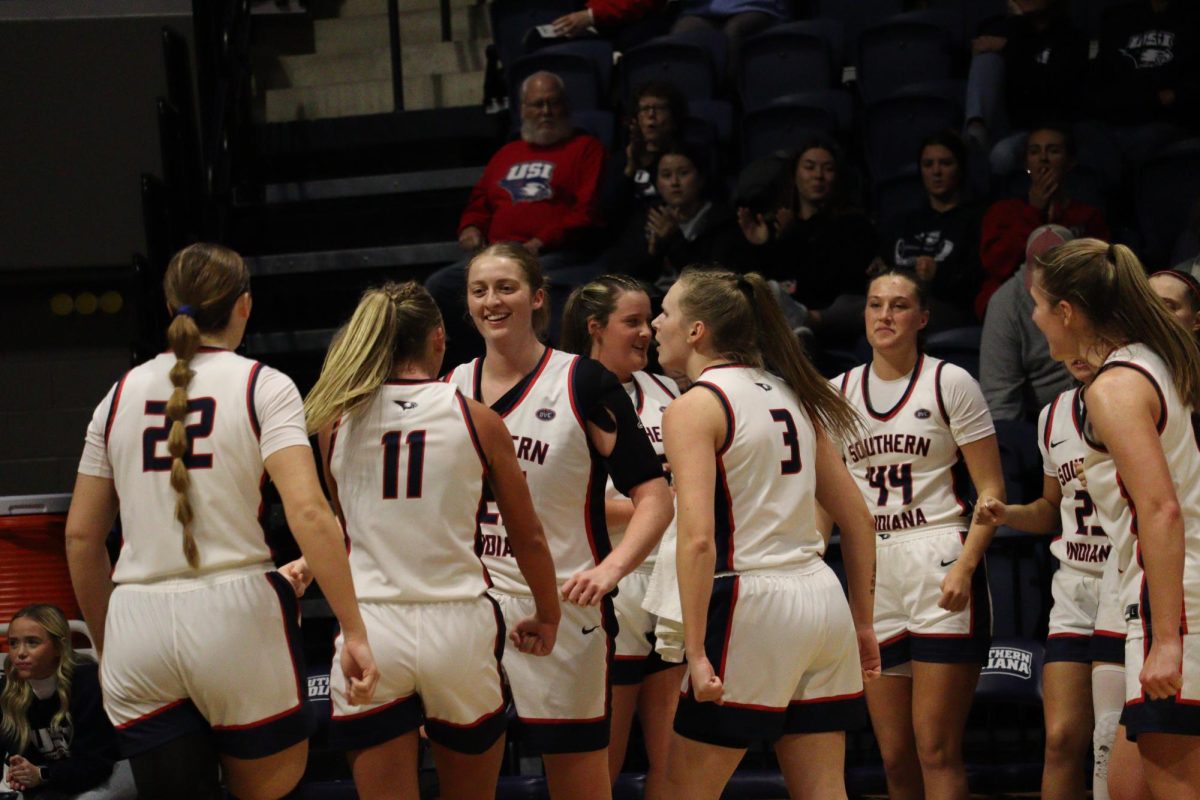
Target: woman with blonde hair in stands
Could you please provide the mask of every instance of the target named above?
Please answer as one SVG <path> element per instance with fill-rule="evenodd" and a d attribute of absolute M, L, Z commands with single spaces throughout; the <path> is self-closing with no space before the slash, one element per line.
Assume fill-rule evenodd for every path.
<path fill-rule="evenodd" d="M 116 727 L 142 797 L 220 797 L 215 768 L 218 755 L 229 791 L 241 799 L 282 797 L 295 786 L 304 771 L 313 721 L 307 704 L 294 567 L 276 573 L 259 519 L 262 479 L 269 476 L 279 490 L 289 524 L 341 626 L 344 642 L 341 667 L 350 678 L 353 703 L 368 702 L 378 677 L 352 585 L 342 533 L 322 493 L 310 447 L 299 393 L 285 375 L 232 352 L 241 343 L 251 309 L 248 269 L 238 254 L 216 244 L 193 244 L 173 256 L 163 286 L 173 319 L 167 333 L 169 351 L 126 373 L 97 407 L 88 431 L 67 523 L 67 556 L 76 593 L 102 659 L 101 675 L 106 711 Z M 120 511 L 124 542 L 114 570 L 104 542 Z"/>
<path fill-rule="evenodd" d="M 845 732 L 864 720 L 863 683 L 878 676 L 879 652 L 872 625 L 875 558 L 872 520 L 832 440 L 850 437 L 859 426 L 853 410 L 806 360 L 766 281 L 757 274 L 687 270 L 665 295 L 662 312 L 653 323 L 663 369 L 686 374 L 694 386 L 669 406 L 663 418 L 666 451 L 675 481 L 679 514 L 676 558 L 688 672 L 675 720 L 668 761 L 668 788 L 656 798 L 718 798 L 751 742 L 771 740 L 792 798 L 844 798 Z M 850 602 L 832 570 L 822 560 L 825 542 L 817 527 L 816 503 L 831 512 L 841 528 Z"/>
<path fill-rule="evenodd" d="M 1130 760 L 1139 758 L 1150 793 L 1159 800 L 1199 797 L 1200 789 L 1200 644 L 1195 633 L 1200 611 L 1200 461 L 1194 411 L 1200 404 L 1200 352 L 1194 337 L 1177 322 L 1153 292 L 1137 257 L 1127 247 L 1083 238 L 1054 249 L 1037 260 L 1031 289 L 1035 302 L 1033 317 L 1056 359 L 1081 358 L 1098 371 L 1084 395 L 1082 429 L 1088 448 L 1083 465 L 1099 523 L 1113 540 L 1120 576 L 1120 602 L 1126 616 L 1125 672 L 1126 694 L 1121 721 L 1132 740 L 1117 738 L 1110 763 L 1109 788 L 1114 799 L 1132 796 L 1122 780 Z"/>
<path fill-rule="evenodd" d="M 74 650 L 68 621 L 59 607 L 37 603 L 16 611 L 7 628 L 8 651 L 0 679 L 0 774 L 7 765 L 7 787 L 20 791 L 34 791 L 38 797 L 56 798 L 69 796 L 87 800 L 115 800 L 136 797 L 128 762 L 119 761 L 116 733 L 103 711 L 97 664 L 93 659 Z"/>
<path fill-rule="evenodd" d="M 504 515 L 515 559 L 533 594 L 534 614 L 516 623 L 508 638 L 520 652 L 541 657 L 553 650 L 559 614 L 553 564 L 507 429 L 496 413 L 437 378 L 445 351 L 445 333 L 437 306 L 421 285 L 411 281 L 368 290 L 331 347 L 321 373 L 306 403 L 309 428 L 319 434 L 327 484 L 350 541 L 350 560 L 356 591 L 374 648 L 387 667 L 372 703 L 357 709 L 351 705 L 336 653 L 331 674 L 332 741 L 347 749 L 360 798 L 417 797 L 418 726 L 431 738 L 443 796 L 460 800 L 494 798 L 504 744 L 506 721 L 500 662 L 506 630 L 475 549 L 475 518 L 486 486 Z"/>
<path fill-rule="evenodd" d="M 611 596 L 619 581 L 635 569 L 654 548 L 673 515 L 672 500 L 659 459 L 647 439 L 629 399 L 616 377 L 594 361 L 554 350 L 538 341 L 549 319 L 545 286 L 537 258 L 518 244 L 504 243 L 488 247 L 473 258 L 466 271 L 468 315 L 485 341 L 485 356 L 454 368 L 446 378 L 468 397 L 488 405 L 502 417 L 517 444 L 517 453 L 546 534 L 565 606 L 556 649 L 548 658 L 533 658 L 509 644 L 504 662 L 518 719 L 523 725 L 526 742 L 542 752 L 550 795 L 554 798 L 608 798 L 611 794 L 607 753 L 609 737 L 608 664 L 616 628 Z M 480 548 L 493 584 L 491 592 L 510 626 L 532 612 L 531 588 L 518 570 L 506 522 L 492 501 L 479 514 Z M 621 542 L 611 545 L 604 512 L 606 476 L 632 501 L 633 508 Z"/>
<path fill-rule="evenodd" d="M 652 796 L 662 789 L 670 731 L 684 669 L 682 665 L 663 660 L 655 650 L 656 616 L 642 608 L 657 554 L 657 549 L 619 583 L 614 606 L 620 629 L 616 639 L 612 680 L 612 729 L 609 750 L 609 773 L 615 783 L 623 765 L 635 712 L 639 719 L 647 756 L 646 793 Z M 646 372 L 650 346 L 651 302 L 645 286 L 633 277 L 618 274 L 601 276 L 571 292 L 563 316 L 562 349 L 597 360 L 618 378 L 632 402 L 655 452 L 663 459 L 662 414 L 679 392 L 672 379 Z M 611 539 L 618 543 L 634 507 L 609 481 L 606 490 L 606 515 Z"/>

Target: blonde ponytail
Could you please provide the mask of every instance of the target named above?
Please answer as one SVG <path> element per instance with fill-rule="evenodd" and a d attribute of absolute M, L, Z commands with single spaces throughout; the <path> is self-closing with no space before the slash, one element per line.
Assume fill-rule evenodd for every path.
<path fill-rule="evenodd" d="M 410 281 L 403 283 L 392 283 L 364 292 L 351 318 L 335 337 L 326 356 L 319 378 L 305 400 L 305 412 L 309 432 L 314 433 L 365 403 L 393 372 L 395 365 L 415 361 L 423 356 L 428 334 L 442 323 L 440 313 L 428 292 L 418 283 Z"/>

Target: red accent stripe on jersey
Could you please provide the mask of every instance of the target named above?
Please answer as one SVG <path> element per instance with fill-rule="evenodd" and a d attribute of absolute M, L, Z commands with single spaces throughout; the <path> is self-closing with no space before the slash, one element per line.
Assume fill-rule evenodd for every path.
<path fill-rule="evenodd" d="M 1158 382 L 1150 372 L 1142 365 L 1126 361 L 1113 361 L 1103 365 L 1097 373 L 1097 376 L 1110 368 L 1123 367 L 1134 370 L 1142 374 L 1151 384 L 1154 388 L 1158 397 L 1160 405 L 1160 413 L 1157 425 L 1157 432 L 1161 436 L 1167 424 L 1168 409 L 1164 393 Z"/>
<path fill-rule="evenodd" d="M 723 700 L 720 707 L 775 713 L 785 712 L 789 706 L 783 706 L 777 707 L 758 704 L 729 702 Z"/>
<path fill-rule="evenodd" d="M 256 438 L 261 438 L 260 422 L 257 413 L 254 400 L 257 381 L 259 377 L 263 365 L 259 362 L 255 362 L 251 367 L 247 383 L 246 396 L 247 409 L 252 430 Z"/>
<path fill-rule="evenodd" d="M 125 382 L 129 375 L 128 371 L 118 382 L 115 389 L 106 420 L 104 432 L 104 440 L 107 445 L 111 430 L 115 417 Z"/>
<path fill-rule="evenodd" d="M 728 363 L 726 364 L 718 364 L 709 366 L 702 370 L 701 375 L 711 370 L 724 369 L 748 369 L 752 368 L 748 364 L 734 363 Z"/>
<path fill-rule="evenodd" d="M 291 708 L 265 718 L 248 723 L 229 725 L 213 725 L 211 726 L 214 731 L 232 731 L 252 729 L 268 724 L 297 712 L 302 707 L 302 701 L 299 701 Z"/>
<path fill-rule="evenodd" d="M 1062 397 L 1061 393 L 1052 400 L 1047 414 L 1042 436 L 1044 448 L 1048 453 L 1051 448 L 1051 444 L 1053 424 L 1057 407 Z"/>
<path fill-rule="evenodd" d="M 575 395 L 575 385 L 576 369 L 580 361 L 579 357 L 575 357 L 568 370 L 567 389 L 568 398 L 570 407 L 575 418 L 584 431 L 585 437 L 587 436 L 587 427 L 584 419 L 576 402 Z"/>
<path fill-rule="evenodd" d="M 427 721 L 436 723 L 450 728 L 461 729 L 467 729 L 476 728 L 506 711 L 507 703 L 502 700 L 500 706 L 496 709 L 483 715 L 474 721 L 469 723 L 456 723 L 430 716 L 426 717 Z"/>
<path fill-rule="evenodd" d="M 599 722 L 609 720 L 607 710 L 604 714 L 590 718 L 535 718 L 522 716 L 518 713 L 517 718 L 523 723 L 543 725 L 575 724 Z"/>
<path fill-rule="evenodd" d="M 445 376 L 441 379 L 433 378 L 390 378 L 384 381 L 384 385 L 398 385 L 407 386 L 431 384 L 449 382 L 445 379 L 449 376 Z"/>
<path fill-rule="evenodd" d="M 861 690 L 857 692 L 840 695 L 809 699 L 796 700 L 790 701 L 789 706 L 794 705 L 803 705 L 843 701 L 857 699 L 864 696 L 864 691 Z"/>
<path fill-rule="evenodd" d="M 667 394 L 672 398 L 677 398 L 679 395 L 677 387 L 673 389 L 669 387 L 655 375 L 647 372 L 642 372 L 646 376 L 656 384 Z"/>
<path fill-rule="evenodd" d="M 909 636 L 910 635 L 908 630 L 904 630 L 891 637 L 878 643 L 881 648 L 899 641 Z"/>
<path fill-rule="evenodd" d="M 939 363 L 935 371 L 935 376 L 934 380 L 935 386 L 935 397 L 939 411 L 945 423 L 950 426 L 950 419 L 945 404 L 940 380 L 945 361 Z"/>
<path fill-rule="evenodd" d="M 371 716 L 387 710 L 401 703 L 409 701 L 415 696 L 415 692 L 411 694 L 391 701 L 382 705 L 362 711 L 344 715 L 331 714 L 331 719 L 341 721 L 349 721 Z"/>
<path fill-rule="evenodd" d="M 1100 629 L 1095 629 L 1091 635 L 1123 640 L 1126 638 L 1126 634 L 1122 632 L 1111 631 Z"/>
<path fill-rule="evenodd" d="M 127 722 L 115 726 L 115 730 L 125 730 L 133 726 L 141 723 L 149 719 L 172 710 L 186 702 L 189 702 L 189 698 L 184 698 L 172 702 Z"/>
<path fill-rule="evenodd" d="M 1072 399 L 1071 410 L 1071 417 L 1072 423 L 1077 433 L 1081 436 L 1083 435 L 1083 420 L 1081 415 L 1081 411 L 1083 402 L 1082 386 L 1076 388 Z"/>
<path fill-rule="evenodd" d="M 295 653 L 295 643 L 289 633 L 289 623 L 286 609 L 279 594 L 280 588 L 271 580 L 271 573 L 264 573 L 263 578 L 272 590 L 272 595 L 279 601 L 284 638 L 288 648 L 289 658 L 291 662 L 298 696 L 297 708 L 303 703 L 306 695 Z M 286 712 L 253 724 L 257 725 L 283 716 L 291 712 Z M 284 588 L 290 590 L 290 586 L 283 577 L 276 574 L 279 580 L 284 582 Z M 296 619 L 297 627 L 300 619 Z"/>
<path fill-rule="evenodd" d="M 840 388 L 841 393 L 846 396 L 849 379 L 853 369 L 851 369 L 842 374 L 842 378 Z"/>
<path fill-rule="evenodd" d="M 1083 634 L 1067 632 L 1062 633 L 1048 634 L 1047 639 L 1089 639 L 1094 634 Z"/>
<path fill-rule="evenodd" d="M 640 418 L 644 406 L 645 394 L 635 376 L 632 380 L 636 397 L 635 408 L 637 414 Z"/>
<path fill-rule="evenodd" d="M 717 676 L 724 682 L 726 671 L 726 667 L 735 614 L 740 588 L 740 576 L 734 576 L 725 634 L 724 636 L 721 657 L 717 672 Z"/>
<path fill-rule="evenodd" d="M 480 442 L 477 431 L 469 410 L 465 397 L 455 388 L 455 397 L 457 401 L 472 443 L 481 463 L 483 471 L 483 475 L 485 479 L 489 472 L 489 467 L 484 450 Z"/>
<path fill-rule="evenodd" d="M 546 346 L 541 358 L 535 367 L 522 393 L 501 416 L 505 417 L 519 407 L 530 393 L 533 387 L 537 382 L 550 360 L 553 348 Z M 482 370 L 482 358 L 477 363 L 476 379 L 477 383 L 477 390 L 481 395 L 481 388 Z M 578 355 L 574 360 L 578 361 Z"/>
<path fill-rule="evenodd" d="M 704 381 L 698 381 L 693 385 L 703 387 L 711 391 L 719 401 L 726 417 L 727 429 L 725 439 L 715 454 L 719 457 L 727 451 L 732 443 L 736 427 L 736 422 L 731 403 L 723 390 L 714 384 Z"/>
<path fill-rule="evenodd" d="M 911 396 L 921 373 L 925 358 L 923 352 L 919 354 L 908 384 L 902 396 L 890 410 L 881 414 L 874 409 L 870 399 L 869 384 L 870 368 L 869 364 L 863 366 L 863 374 L 861 382 L 861 392 L 865 407 L 870 415 L 880 421 L 889 421 L 900 412 Z"/>

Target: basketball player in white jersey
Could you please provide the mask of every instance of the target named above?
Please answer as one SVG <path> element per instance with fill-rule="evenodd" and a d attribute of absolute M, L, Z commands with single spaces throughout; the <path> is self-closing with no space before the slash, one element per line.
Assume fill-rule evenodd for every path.
<path fill-rule="evenodd" d="M 555 653 L 536 659 L 509 646 L 503 662 L 526 741 L 542 752 L 552 798 L 607 798 L 611 795 L 607 756 L 609 729 L 608 669 L 616 627 L 610 595 L 620 580 L 634 570 L 654 548 L 673 515 L 672 499 L 660 463 L 619 380 L 595 361 L 554 350 L 537 339 L 549 319 L 546 292 L 537 259 L 519 244 L 503 243 L 484 249 L 467 267 L 467 309 L 485 344 L 486 356 L 453 369 L 447 378 L 465 394 L 498 412 L 511 433 L 553 557 L 564 605 Z M 533 613 L 529 587 L 517 569 L 503 519 L 492 501 L 479 514 L 483 559 L 493 583 L 492 594 L 500 604 L 508 625 Z M 608 540 L 605 513 L 606 474 L 632 502 L 633 510 L 620 543 L 613 547 Z"/>
<path fill-rule="evenodd" d="M 991 612 L 984 555 L 995 528 L 970 522 L 963 465 L 980 495 L 1003 497 L 1004 485 L 994 427 L 977 382 L 960 367 L 924 355 L 919 348 L 920 332 L 929 321 L 923 285 L 912 272 L 890 270 L 870 281 L 865 314 L 867 340 L 872 345 L 872 361 L 833 380 L 863 421 L 864 433 L 843 443 L 845 461 L 875 519 L 879 569 L 874 619 L 882 656 L 883 678 L 867 688 L 868 705 L 883 758 L 890 796 L 895 800 L 924 797 L 967 798 L 968 790 L 961 743 L 976 683 L 990 646 Z"/>
<path fill-rule="evenodd" d="M 688 671 L 668 758 L 668 787 L 655 799 L 718 798 L 751 742 L 772 740 L 792 798 L 844 798 L 845 731 L 863 721 L 862 681 L 878 676 L 879 655 L 872 625 L 874 556 L 872 520 L 828 435 L 849 436 L 855 424 L 854 412 L 806 359 L 762 277 L 689 269 L 670 290 L 654 323 L 663 368 L 688 375 L 693 388 L 669 406 L 664 418 L 666 452 L 674 475 L 679 507 L 677 562 Z M 819 499 L 840 523 L 850 594 L 849 605 L 835 574 L 822 560 L 825 543 L 816 526 L 815 505 Z"/>
<path fill-rule="evenodd" d="M 520 622 L 510 636 L 521 651 L 541 656 L 553 649 L 559 611 L 553 565 L 507 430 L 495 413 L 436 378 L 445 352 L 445 332 L 435 302 L 419 284 L 411 282 L 368 290 L 332 346 L 306 405 L 309 426 L 320 435 L 328 486 L 348 534 L 352 575 L 371 639 L 385 668 L 373 702 L 360 708 L 349 705 L 336 651 L 331 677 L 332 718 L 331 741 L 348 750 L 357 791 L 361 798 L 417 797 L 418 727 L 423 724 L 433 746 L 442 791 L 447 797 L 493 799 L 503 750 L 506 719 L 499 660 L 505 638 L 500 612 L 487 593 L 486 576 L 476 552 L 476 516 L 486 482 L 506 516 L 515 557 L 533 593 L 537 615 Z"/>
<path fill-rule="evenodd" d="M 662 789 L 671 724 L 685 667 L 663 660 L 655 650 L 656 617 L 642 607 L 656 558 L 657 550 L 621 581 L 613 604 L 619 625 L 612 676 L 612 728 L 608 753 L 610 774 L 615 783 L 623 764 L 635 711 L 639 718 L 647 755 L 646 793 L 652 795 Z M 573 290 L 563 312 L 562 350 L 595 359 L 617 376 L 628 394 L 656 453 L 663 457 L 662 414 L 679 392 L 671 378 L 646 372 L 650 342 L 651 303 L 643 284 L 627 275 L 603 275 Z M 633 509 L 630 501 L 616 490 L 610 479 L 606 492 L 606 513 L 611 541 L 618 543 Z"/>
<path fill-rule="evenodd" d="M 1087 448 L 1082 435 L 1082 385 L 1063 392 L 1042 410 L 1038 422 L 1038 442 L 1043 464 L 1043 496 L 1026 505 L 1008 505 L 993 497 L 980 497 L 975 507 L 975 521 L 990 525 L 1005 525 L 1032 533 L 1055 534 L 1050 551 L 1060 564 L 1053 577 L 1051 607 L 1043 677 L 1046 747 L 1042 786 L 1042 797 L 1068 800 L 1085 796 L 1085 774 L 1080 768 L 1093 741 L 1096 755 L 1094 777 L 1096 797 L 1106 797 L 1107 760 L 1117 729 L 1121 703 L 1108 710 L 1092 703 L 1096 693 L 1092 678 L 1094 670 L 1102 682 L 1114 671 L 1123 684 L 1123 621 L 1117 630 L 1104 630 L 1099 619 L 1105 572 L 1112 546 L 1096 519 L 1094 503 L 1088 493 L 1082 467 Z M 1080 358 L 1066 362 L 1071 375 L 1085 385 L 1096 371 Z M 1122 650 L 1105 658 L 1102 651 L 1115 645 Z"/>
<path fill-rule="evenodd" d="M 67 526 L 68 555 L 75 591 L 99 650 L 106 712 L 117 727 L 142 797 L 222 797 L 208 753 L 218 751 L 229 790 L 239 798 L 277 798 L 292 790 L 304 771 L 312 722 L 308 707 L 295 590 L 274 568 L 259 519 L 262 481 L 269 475 L 278 488 L 291 528 L 340 623 L 345 639 L 341 667 L 349 679 L 350 703 L 368 702 L 378 677 L 354 593 L 340 529 L 320 490 L 299 395 L 288 377 L 236 354 L 251 308 L 248 271 L 238 254 L 216 245 L 195 244 L 172 258 L 163 283 L 173 320 L 168 331 L 169 351 L 125 374 L 98 406 L 88 431 Z M 120 511 L 124 540 L 115 571 L 111 569 L 104 542 Z"/>
<path fill-rule="evenodd" d="M 1109 770 L 1111 796 L 1126 797 L 1116 781 L 1128 759 L 1140 757 L 1145 779 L 1155 799 L 1200 797 L 1200 644 L 1194 631 L 1200 620 L 1200 461 L 1193 410 L 1200 401 L 1200 352 L 1193 337 L 1178 324 L 1151 290 L 1140 262 L 1127 247 L 1084 238 L 1056 248 L 1036 260 L 1031 291 L 1035 301 L 1033 320 L 1046 337 L 1052 354 L 1056 359 L 1082 358 L 1098 371 L 1084 395 L 1083 435 L 1089 447 L 1084 463 L 1088 487 L 1099 520 L 1118 555 L 1121 603 L 1126 616 L 1126 702 L 1121 721 L 1135 743 L 1116 741 Z"/>

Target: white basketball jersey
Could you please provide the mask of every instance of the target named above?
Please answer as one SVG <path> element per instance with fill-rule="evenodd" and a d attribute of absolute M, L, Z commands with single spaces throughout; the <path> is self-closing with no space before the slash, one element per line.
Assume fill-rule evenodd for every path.
<path fill-rule="evenodd" d="M 1176 390 L 1169 370 L 1160 357 L 1142 343 L 1135 343 L 1112 351 L 1100 371 L 1118 366 L 1133 368 L 1148 378 L 1157 389 L 1161 407 L 1158 427 L 1160 439 L 1183 519 L 1185 555 L 1183 578 L 1183 610 L 1185 630 L 1198 631 L 1200 623 L 1200 449 L 1193 409 L 1183 403 Z M 1147 608 L 1137 608 L 1141 602 L 1144 580 L 1135 508 L 1127 496 L 1114 462 L 1087 422 L 1085 394 L 1083 431 L 1089 449 L 1084 463 L 1087 481 L 1100 521 L 1117 551 L 1117 567 L 1121 574 L 1121 604 L 1129 624 L 1129 635 L 1139 635 L 1143 625 L 1149 625 Z"/>
<path fill-rule="evenodd" d="M 655 452 L 665 462 L 665 454 L 662 436 L 662 417 L 668 404 L 677 396 L 673 381 L 666 377 L 639 371 L 634 373 L 632 380 L 624 385 Z M 609 525 L 609 537 L 614 547 L 620 542 L 625 530 L 626 525 Z M 615 486 L 610 476 L 606 488 L 606 500 L 621 499 L 625 497 Z M 653 569 L 658 546 L 638 568 L 644 571 Z"/>
<path fill-rule="evenodd" d="M 1045 474 L 1057 480 L 1062 492 L 1060 507 L 1062 533 L 1051 542 L 1051 553 L 1062 563 L 1097 578 L 1102 575 L 1105 562 L 1111 549 L 1111 542 L 1098 522 L 1092 497 L 1084 487 L 1080 476 L 1088 445 L 1083 441 L 1081 411 L 1081 390 L 1077 388 L 1064 391 L 1042 410 L 1038 421 L 1039 443 Z"/>
<path fill-rule="evenodd" d="M 228 351 L 203 347 L 190 364 L 195 373 L 187 389 L 190 410 L 186 420 L 189 447 L 185 458 L 190 480 L 189 498 L 194 514 L 192 528 L 199 552 L 201 573 L 270 561 L 271 557 L 259 519 L 265 457 L 287 445 L 308 445 L 301 401 L 293 384 L 282 374 Z M 175 517 L 176 493 L 170 485 L 171 458 L 166 447 L 171 424 L 166 415 L 166 403 L 173 390 L 168 374 L 177 359 L 167 352 L 127 373 L 96 411 L 79 472 L 113 478 L 119 499 L 124 542 L 112 577 L 116 583 L 138 583 L 195 574 L 186 561 L 182 546 L 182 527 Z"/>
<path fill-rule="evenodd" d="M 363 601 L 441 602 L 469 600 L 481 596 L 488 586 L 476 551 L 476 517 L 483 494 L 486 462 L 463 397 L 456 387 L 434 380 L 387 380 L 364 407 L 342 418 L 331 439 L 330 469 L 336 481 L 350 547 L 350 562 L 357 597 Z"/>
<path fill-rule="evenodd" d="M 516 446 L 517 458 L 523 470 L 554 561 L 558 582 L 564 582 L 575 573 L 596 566 L 610 551 L 604 509 L 605 469 L 590 448 L 585 424 L 573 394 L 574 373 L 580 357 L 547 348 L 536 368 L 523 382 L 523 391 L 503 406 L 493 406 L 503 418 Z M 518 568 L 496 504 L 489 500 L 479 514 L 482 559 L 497 590 L 512 594 L 531 593 Z M 482 358 L 454 368 L 447 379 L 467 395 L 481 401 Z"/>
<path fill-rule="evenodd" d="M 717 483 L 714 499 L 716 573 L 757 570 L 783 571 L 820 562 L 825 544 L 815 525 L 815 429 L 787 383 L 766 371 L 741 365 L 723 365 L 707 368 L 695 384 L 713 392 L 722 403 L 727 417 L 727 438 L 716 454 Z"/>
<path fill-rule="evenodd" d="M 881 379 L 871 375 L 870 363 L 854 368 L 833 381 L 860 414 L 867 435 L 855 441 L 843 443 L 845 460 L 874 517 L 876 532 L 886 539 L 944 528 L 968 530 L 969 518 L 964 481 L 959 446 L 952 432 L 953 422 L 943 391 L 942 381 L 973 381 L 960 367 L 920 354 L 903 394 L 891 408 L 879 409 L 871 401 L 871 384 Z M 984 434 L 993 433 L 989 417 Z"/>

